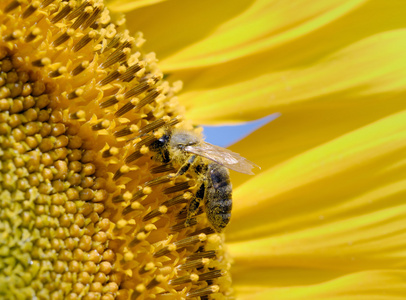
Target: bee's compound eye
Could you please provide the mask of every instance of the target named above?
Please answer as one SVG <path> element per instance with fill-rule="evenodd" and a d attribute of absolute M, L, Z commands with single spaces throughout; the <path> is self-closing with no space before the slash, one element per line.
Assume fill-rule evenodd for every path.
<path fill-rule="evenodd" d="M 150 148 L 152 151 L 156 151 L 165 147 L 167 144 L 169 140 L 169 136 L 165 135 L 163 136 L 157 140 L 153 142 L 150 146 Z"/>

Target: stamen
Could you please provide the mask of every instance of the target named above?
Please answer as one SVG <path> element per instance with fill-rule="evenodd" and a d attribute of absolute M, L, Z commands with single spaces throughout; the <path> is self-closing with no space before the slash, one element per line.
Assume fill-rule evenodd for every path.
<path fill-rule="evenodd" d="M 111 39 L 106 48 L 106 50 L 114 48 L 119 44 L 120 40 L 120 38 L 118 37 L 113 37 L 115 38 Z"/>
<path fill-rule="evenodd" d="M 70 114 L 70 118 L 73 119 L 84 119 L 86 115 L 85 111 L 81 110 L 78 111 L 74 113 Z"/>
<path fill-rule="evenodd" d="M 134 161 L 143 156 L 143 154 L 138 150 L 136 151 L 131 154 L 125 159 L 125 163 L 129 164 L 130 163 Z"/>
<path fill-rule="evenodd" d="M 21 30 L 17 30 L 13 31 L 10 35 L 4 37 L 4 40 L 7 41 L 11 41 L 21 38 L 23 34 Z"/>
<path fill-rule="evenodd" d="M 52 44 L 52 46 L 57 47 L 62 44 L 66 42 L 74 33 L 74 30 L 70 28 L 64 33 L 59 36 Z"/>
<path fill-rule="evenodd" d="M 166 125 L 169 120 L 169 118 L 170 117 L 166 116 L 165 117 L 158 119 L 141 128 L 138 132 L 140 134 L 137 136 L 148 133 L 161 127 L 165 125 Z"/>
<path fill-rule="evenodd" d="M 81 29 L 84 30 L 91 26 L 99 16 L 101 14 L 102 10 L 102 5 L 96 7 L 93 12 L 92 16 L 88 19 L 86 21 L 82 26 Z"/>
<path fill-rule="evenodd" d="M 83 96 L 84 90 L 80 88 L 77 89 L 68 94 L 67 97 L 68 100 L 72 100 L 81 96 L 82 94 Z"/>
<path fill-rule="evenodd" d="M 178 232 L 188 227 L 194 226 L 198 223 L 197 222 L 196 218 L 191 218 L 193 219 L 190 219 L 187 225 L 183 222 L 177 224 L 169 228 L 173 232 Z"/>
<path fill-rule="evenodd" d="M 49 75 L 52 79 L 52 77 L 57 77 L 62 75 L 66 73 L 67 72 L 67 68 L 64 66 L 61 67 L 56 70 L 49 73 Z"/>
<path fill-rule="evenodd" d="M 210 261 L 210 259 L 206 258 L 203 258 L 199 259 L 193 260 L 177 266 L 178 271 L 179 270 L 198 269 L 202 268 L 207 265 Z"/>
<path fill-rule="evenodd" d="M 133 44 L 132 38 L 125 38 L 122 42 L 121 40 L 119 45 L 116 49 L 110 56 L 113 56 L 117 54 L 121 51 L 125 49 L 125 48 L 130 49 L 132 48 L 132 44 Z"/>
<path fill-rule="evenodd" d="M 136 234 L 134 239 L 129 243 L 129 247 L 133 247 L 137 245 L 139 243 L 147 238 L 147 236 L 146 232 L 138 232 L 140 233 Z"/>
<path fill-rule="evenodd" d="M 206 273 L 204 273 L 199 275 L 199 281 L 203 281 L 212 280 L 216 278 L 221 277 L 227 274 L 226 273 L 226 272 L 222 270 L 212 270 L 214 271 L 210 271 Z"/>
<path fill-rule="evenodd" d="M 143 92 L 150 88 L 150 84 L 147 82 L 142 82 L 142 83 L 133 88 L 125 93 L 124 95 L 125 99 L 132 97 L 134 97 L 139 95 Z"/>
<path fill-rule="evenodd" d="M 131 102 L 129 102 L 117 111 L 115 114 L 116 117 L 119 117 L 123 115 L 129 111 L 133 109 L 139 109 L 148 104 L 152 103 L 159 94 L 160 96 L 160 92 L 158 89 L 154 89 L 140 101 L 136 104 L 134 104 Z"/>
<path fill-rule="evenodd" d="M 44 0 L 41 5 L 41 8 L 45 8 L 51 4 L 51 3 L 55 1 L 56 0 Z"/>
<path fill-rule="evenodd" d="M 148 290 L 151 289 L 159 284 L 165 280 L 165 277 L 162 275 L 158 275 L 147 285 L 146 289 L 147 288 Z"/>
<path fill-rule="evenodd" d="M 173 251 L 176 251 L 177 249 L 176 245 L 172 244 L 169 245 L 159 250 L 153 254 L 153 257 L 157 258 L 165 255 L 168 254 Z"/>
<path fill-rule="evenodd" d="M 144 139 L 140 141 L 135 144 L 134 145 L 135 149 L 139 149 L 143 147 L 141 146 L 147 146 L 147 147 L 157 140 L 158 137 L 154 135 L 149 135 Z M 136 137 L 138 138 L 136 138 L 130 140 L 138 139 L 141 137 Z"/>
<path fill-rule="evenodd" d="M 38 1 L 33 1 L 31 5 L 23 12 L 22 17 L 24 19 L 28 17 L 32 14 L 39 8 L 40 4 L 40 2 Z"/>
<path fill-rule="evenodd" d="M 16 1 L 11 2 L 9 5 L 8 4 L 4 10 L 5 13 L 8 13 L 15 9 L 19 6 L 21 5 L 20 1 L 14 0 Z"/>
<path fill-rule="evenodd" d="M 121 166 L 119 170 L 117 170 L 113 177 L 114 182 L 115 181 L 118 180 L 121 176 L 129 172 L 130 171 L 130 167 L 126 165 L 122 165 L 124 166 Z"/>
<path fill-rule="evenodd" d="M 120 72 L 117 70 L 116 70 L 112 72 L 106 77 L 100 81 L 99 82 L 100 85 L 103 86 L 113 81 L 119 77 L 120 76 Z"/>
<path fill-rule="evenodd" d="M 156 269 L 156 265 L 152 262 L 150 262 L 145 265 L 145 266 L 140 268 L 139 273 L 141 275 L 146 273 L 152 270 L 155 270 Z"/>
<path fill-rule="evenodd" d="M 186 260 L 187 262 L 194 261 L 194 260 L 207 258 L 208 259 L 215 259 L 216 257 L 216 251 L 212 250 L 209 251 L 197 252 L 187 257 Z"/>
<path fill-rule="evenodd" d="M 146 288 L 144 284 L 138 284 L 133 292 L 131 296 L 131 300 L 136 300 L 144 291 L 145 293 Z"/>
<path fill-rule="evenodd" d="M 203 233 L 204 234 L 208 235 L 212 234 L 216 232 L 213 228 L 209 227 L 205 227 L 205 228 L 198 230 L 187 235 L 189 236 L 198 235 Z"/>
<path fill-rule="evenodd" d="M 151 171 L 152 174 L 165 173 L 169 172 L 172 173 L 176 172 L 176 170 L 171 163 L 167 163 L 169 164 L 165 164 L 152 168 Z"/>
<path fill-rule="evenodd" d="M 128 127 L 122 129 L 118 131 L 114 132 L 114 136 L 118 137 L 122 137 L 133 134 L 134 132 L 138 132 L 139 130 L 138 126 L 134 124 L 133 124 Z"/>
<path fill-rule="evenodd" d="M 81 73 L 82 72 L 89 66 L 90 62 L 88 61 L 84 61 L 80 63 L 76 68 L 72 70 L 71 74 L 73 75 L 71 76 L 75 76 Z"/>
<path fill-rule="evenodd" d="M 149 213 L 142 219 L 144 222 L 150 220 L 154 218 L 162 215 L 168 212 L 166 211 L 168 210 L 166 206 L 161 206 L 158 208 L 153 210 Z"/>
<path fill-rule="evenodd" d="M 134 77 L 135 72 L 136 73 L 144 67 L 145 67 L 145 63 L 139 62 L 138 63 L 128 68 L 127 70 L 120 78 L 123 82 L 127 82 L 131 81 Z"/>
<path fill-rule="evenodd" d="M 71 20 L 77 17 L 83 12 L 86 7 L 86 6 L 90 5 L 88 1 L 87 0 L 85 1 L 79 6 L 65 19 L 70 20 Z"/>
<path fill-rule="evenodd" d="M 117 155 L 119 153 L 119 149 L 115 147 L 112 147 L 108 149 L 103 151 L 102 153 L 102 157 L 105 158 Z"/>
<path fill-rule="evenodd" d="M 148 224 L 142 229 L 141 230 L 139 233 L 135 234 L 135 238 L 129 243 L 129 247 L 133 247 L 135 246 L 142 241 L 146 239 L 151 231 L 156 230 L 157 230 L 157 227 L 153 224 Z M 154 267 L 155 265 L 151 262 L 152 263 L 147 263 L 145 272 L 146 272 Z M 140 269 L 139 273 L 141 274 L 142 272 Z"/>
<path fill-rule="evenodd" d="M 183 182 L 177 183 L 173 186 L 165 189 L 163 192 L 165 194 L 169 194 L 185 190 L 189 189 L 193 185 L 191 181 L 185 181 L 187 182 Z"/>
<path fill-rule="evenodd" d="M 154 186 L 171 181 L 172 177 L 166 175 L 164 176 L 158 177 L 147 182 L 143 185 L 151 187 Z"/>
<path fill-rule="evenodd" d="M 81 49 L 87 45 L 90 42 L 94 39 L 96 38 L 97 34 L 96 32 L 92 30 L 87 34 L 85 35 L 74 45 L 72 50 L 75 52 L 79 51 Z"/>
<path fill-rule="evenodd" d="M 76 30 L 81 25 L 85 22 L 87 18 L 89 18 L 90 15 L 93 11 L 93 7 L 89 6 L 87 6 L 81 14 L 71 26 L 71 28 Z"/>
<path fill-rule="evenodd" d="M 106 101 L 99 104 L 100 108 L 106 108 L 115 104 L 119 102 L 119 100 L 122 100 L 123 96 L 121 95 L 116 95 L 118 96 L 113 96 Z"/>
<path fill-rule="evenodd" d="M 72 1 L 67 2 L 64 7 L 51 21 L 51 23 L 55 24 L 56 23 L 63 19 L 64 17 L 68 15 L 70 11 L 71 11 L 74 4 Z"/>
<path fill-rule="evenodd" d="M 204 234 L 194 236 L 185 238 L 174 243 L 173 243 L 176 247 L 178 249 L 190 246 L 196 244 L 196 243 L 205 241 L 207 238 L 208 237 Z"/>
<path fill-rule="evenodd" d="M 36 37 L 40 35 L 41 31 L 38 27 L 36 27 L 26 36 L 25 41 L 27 43 L 32 42 Z"/>
<path fill-rule="evenodd" d="M 182 219 L 186 219 L 187 215 L 187 211 L 186 207 L 178 213 L 177 218 L 177 219 L 181 220 Z M 198 208 L 200 209 L 196 212 L 195 216 L 197 216 L 203 213 L 203 208 L 201 207 Z"/>
<path fill-rule="evenodd" d="M 131 52 L 130 48 L 125 48 L 125 49 L 113 52 L 100 66 L 101 69 L 105 69 L 111 66 L 116 63 L 121 62 L 126 59 L 127 55 Z"/>
<path fill-rule="evenodd" d="M 200 297 L 208 295 L 219 292 L 220 289 L 218 285 L 213 285 L 203 288 L 188 292 L 186 296 L 188 297 L 186 298 L 191 298 Z"/>
<path fill-rule="evenodd" d="M 144 187 L 142 188 L 135 193 L 134 194 L 131 200 L 131 201 L 135 201 L 143 197 L 144 196 L 148 195 L 152 193 L 152 189 L 149 187 Z"/>
<path fill-rule="evenodd" d="M 154 101 L 157 96 L 160 95 L 160 91 L 157 87 L 157 89 L 155 89 L 150 93 L 143 99 L 133 108 L 138 109 L 139 109 L 148 104 L 149 104 Z"/>
<path fill-rule="evenodd" d="M 46 58 L 39 59 L 35 61 L 32 62 L 32 65 L 38 67 L 43 67 L 48 65 L 52 62 L 51 61 L 49 58 L 45 57 Z"/>
<path fill-rule="evenodd" d="M 189 202 L 192 196 L 192 193 L 188 192 L 187 192 L 180 195 L 162 203 L 162 205 L 164 205 L 168 207 L 180 204 L 187 203 Z"/>
<path fill-rule="evenodd" d="M 108 120 L 103 120 L 101 121 L 96 124 L 92 126 L 92 130 L 96 131 L 106 129 L 110 126 L 110 121 Z"/>
<path fill-rule="evenodd" d="M 192 273 L 192 274 L 176 278 L 169 281 L 169 284 L 172 285 L 178 285 L 187 283 L 191 282 L 195 282 L 199 281 L 199 275 Z"/>
<path fill-rule="evenodd" d="M 133 104 L 131 101 L 129 102 L 119 109 L 115 114 L 116 117 L 119 117 L 123 115 L 131 110 L 136 107 L 136 104 Z"/>
<path fill-rule="evenodd" d="M 139 205 L 139 203 L 133 202 L 132 204 L 124 208 L 123 212 L 122 213 L 123 215 L 127 215 L 133 212 L 136 212 L 141 213 L 143 209 L 144 209 L 142 205 Z M 135 203 L 137 205 L 132 205 Z"/>

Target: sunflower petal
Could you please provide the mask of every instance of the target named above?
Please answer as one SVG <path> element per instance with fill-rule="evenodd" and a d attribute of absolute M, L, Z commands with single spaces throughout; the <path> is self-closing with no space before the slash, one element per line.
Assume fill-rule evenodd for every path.
<path fill-rule="evenodd" d="M 258 267 L 284 267 L 323 268 L 352 271 L 374 268 L 395 268 L 404 263 L 406 254 L 403 250 L 406 245 L 406 227 L 405 223 L 406 211 L 406 205 L 399 205 L 377 211 L 361 213 L 357 216 L 346 215 L 340 219 L 336 216 L 324 216 L 318 219 L 318 224 L 303 225 L 304 229 L 293 229 L 287 226 L 286 231 L 282 234 L 272 233 L 267 237 L 242 241 L 229 244 L 230 251 L 237 265 L 248 265 L 253 268 Z"/>
<path fill-rule="evenodd" d="M 233 1 L 215 2 L 216 11 L 212 10 L 210 6 L 210 11 L 200 11 L 203 20 L 210 16 L 210 24 L 217 15 L 222 16 L 222 22 L 215 27 L 211 28 L 212 32 L 193 43 L 188 44 L 181 40 L 181 45 L 188 45 L 162 61 L 163 69 L 172 71 L 182 69 L 204 67 L 263 52 L 270 49 L 275 48 L 313 32 L 342 17 L 366 2 L 365 0 L 334 1 L 319 1 L 297 0 L 290 5 L 279 1 L 258 0 L 254 1 L 243 1 L 238 5 L 239 11 L 234 8 L 234 15 L 225 18 L 224 13 L 237 3 Z"/>
<path fill-rule="evenodd" d="M 106 2 L 108 6 L 110 11 L 115 12 L 126 12 L 144 7 L 158 3 L 167 0 L 136 0 L 138 1 L 130 0 L 107 0 Z"/>
<path fill-rule="evenodd" d="M 187 116 L 199 123 L 233 122 L 259 118 L 275 112 L 285 113 L 301 109 L 306 105 L 320 106 L 326 103 L 332 103 L 339 108 L 342 103 L 350 102 L 352 110 L 363 109 L 364 103 L 357 99 L 368 97 L 370 102 L 389 92 L 395 93 L 406 89 L 406 61 L 402 56 L 406 49 L 406 30 L 396 30 L 369 37 L 335 53 L 331 53 L 323 58 L 315 57 L 308 61 L 299 63 L 290 60 L 295 58 L 285 53 L 280 53 L 275 57 L 268 54 L 268 58 L 257 56 L 251 59 L 244 60 L 241 64 L 232 63 L 212 68 L 193 79 L 193 81 L 185 84 L 187 90 L 180 99 L 188 108 Z M 263 74 L 264 69 L 275 71 Z M 282 66 L 277 64 L 286 64 Z"/>
<path fill-rule="evenodd" d="M 405 169 L 404 151 L 406 147 L 406 126 L 404 122 L 406 111 L 402 111 L 334 139 L 280 163 L 235 189 L 234 199 L 233 220 L 229 226 L 228 240 L 232 241 L 259 238 L 280 232 L 295 232 L 299 229 L 310 228 L 349 219 L 358 216 L 362 218 L 361 223 L 370 226 L 379 225 L 379 210 L 385 211 L 389 223 L 403 215 L 402 202 L 406 191 L 405 184 L 399 176 Z M 346 230 L 343 226 L 342 237 L 346 237 Z"/>
<path fill-rule="evenodd" d="M 302 279 L 302 283 L 310 280 L 314 280 L 318 273 L 327 273 L 320 270 L 302 270 L 298 269 L 286 270 L 275 269 L 267 272 L 259 272 L 261 276 L 257 276 L 249 273 L 245 275 L 239 273 L 235 274 L 235 287 L 240 299 L 283 299 L 292 300 L 311 299 L 315 300 L 320 299 L 345 300 L 397 300 L 404 299 L 404 292 L 406 276 L 406 271 L 382 270 L 374 270 L 345 275 L 325 282 L 300 286 L 290 286 L 275 288 L 269 288 L 269 279 L 281 282 L 284 277 L 287 282 L 292 283 L 292 277 L 294 277 Z M 251 286 L 243 285 L 251 281 Z M 244 278 L 244 283 L 240 284 L 241 278 Z M 253 275 L 248 278 L 249 275 Z"/>

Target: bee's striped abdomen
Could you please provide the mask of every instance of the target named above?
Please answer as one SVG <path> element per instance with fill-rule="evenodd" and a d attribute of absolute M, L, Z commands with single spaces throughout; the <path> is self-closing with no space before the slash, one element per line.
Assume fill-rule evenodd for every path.
<path fill-rule="evenodd" d="M 216 231 L 221 232 L 226 226 L 228 224 L 231 217 L 232 201 L 232 188 L 228 171 L 225 167 L 215 163 L 210 163 L 207 172 L 207 183 L 205 199 L 206 213 L 210 222 L 216 230 Z"/>

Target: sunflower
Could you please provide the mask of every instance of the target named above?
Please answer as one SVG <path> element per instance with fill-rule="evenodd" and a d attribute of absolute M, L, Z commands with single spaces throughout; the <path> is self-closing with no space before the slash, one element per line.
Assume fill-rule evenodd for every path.
<path fill-rule="evenodd" d="M 0 89 L 1 208 L 0 215 L 0 294 L 1 298 L 76 299 L 181 299 L 185 298 L 338 299 L 404 299 L 404 234 L 406 208 L 402 201 L 405 187 L 403 154 L 406 144 L 405 105 L 403 100 L 406 78 L 404 5 L 398 1 L 201 1 L 110 1 L 107 8 L 101 1 L 7 0 L 0 3 L 0 56 L 1 60 Z M 215 233 L 202 211 L 185 227 L 185 207 L 196 192 L 196 178 L 189 175 L 174 179 L 167 175 L 179 167 L 156 161 L 151 144 L 164 135 L 164 128 L 180 127 L 195 131 L 193 124 L 228 124 L 255 119 L 278 111 L 282 116 L 231 148 L 263 167 L 261 173 L 253 177 L 233 174 L 234 204 L 232 221 L 224 234 Z M 159 67 L 152 51 L 160 58 Z M 126 23 L 120 12 L 126 13 Z"/>

